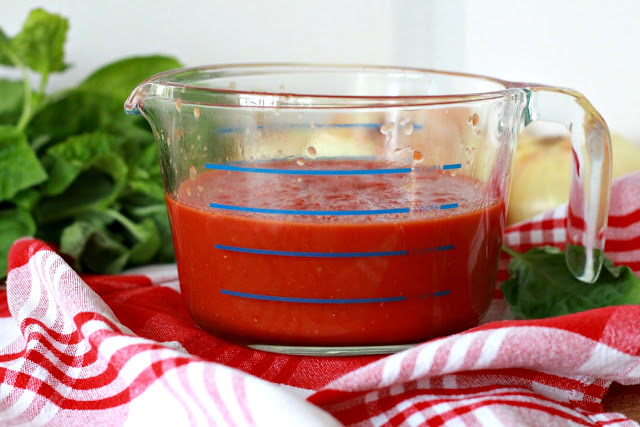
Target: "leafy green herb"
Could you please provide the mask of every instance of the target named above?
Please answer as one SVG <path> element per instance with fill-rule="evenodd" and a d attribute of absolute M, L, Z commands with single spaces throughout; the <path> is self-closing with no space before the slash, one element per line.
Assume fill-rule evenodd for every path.
<path fill-rule="evenodd" d="M 8 200 L 15 196 L 19 191 L 43 182 L 47 176 L 36 155 L 29 145 L 25 135 L 21 131 L 16 128 L 5 126 L 0 126 L 0 170 L 4 178 L 0 180 L 0 201 Z"/>
<path fill-rule="evenodd" d="M 110 64 L 98 70 L 90 75 L 80 86 L 83 89 L 87 89 L 96 92 L 105 93 L 116 97 L 121 100 L 126 99 L 133 89 L 142 81 L 151 76 L 146 72 L 150 68 L 162 69 L 166 70 L 174 68 L 179 65 L 174 59 L 161 56 L 150 56 L 141 58 L 130 58 L 117 61 Z"/>
<path fill-rule="evenodd" d="M 120 60 L 98 69 L 76 87 L 50 95 L 45 92 L 49 74 L 66 70 L 64 47 L 69 24 L 65 18 L 38 8 L 30 13 L 19 33 L 10 38 L 0 29 L 0 64 L 18 69 L 24 78 L 20 81 L 0 78 L 0 279 L 5 275 L 8 250 L 15 239 L 25 235 L 32 235 L 58 245 L 61 251 L 73 257 L 77 269 L 88 272 L 117 273 L 127 265 L 173 261 L 173 248 L 153 135 L 147 123 L 139 117 L 124 115 L 123 101 L 141 80 L 156 73 L 183 66 L 176 59 L 164 56 L 132 57 Z M 31 87 L 31 76 L 34 72 L 41 78 L 36 89 Z"/>
<path fill-rule="evenodd" d="M 127 168 L 122 158 L 114 154 L 121 141 L 112 135 L 100 133 L 87 133 L 70 137 L 64 141 L 49 148 L 43 156 L 43 162 L 49 174 L 49 180 L 40 188 L 45 195 L 56 195 L 63 192 L 76 180 L 80 173 L 96 165 L 102 158 L 106 157 L 114 160 L 121 170 L 116 167 L 113 171 L 107 164 L 105 173 L 113 174 L 114 178 L 126 176 Z"/>
<path fill-rule="evenodd" d="M 77 221 L 63 230 L 60 240 L 60 249 L 62 252 L 72 256 L 75 261 L 74 267 L 78 270 L 98 271 L 105 274 L 114 274 L 119 272 L 126 266 L 129 256 L 127 247 L 116 240 L 107 230 L 102 224 L 87 221 Z"/>
<path fill-rule="evenodd" d="M 591 309 L 615 305 L 640 304 L 640 280 L 628 266 L 615 266 L 611 260 L 605 257 L 602 271 L 597 281 L 591 284 L 582 282 L 574 278 L 566 266 L 564 253 L 557 248 L 547 246 L 532 249 L 525 253 L 521 254 L 506 247 L 502 249 L 514 257 L 508 268 L 510 277 L 501 286 L 506 301 L 514 314 L 523 319 L 545 318 L 584 311 Z"/>
<path fill-rule="evenodd" d="M 11 46 L 11 40 L 0 28 L 0 64 L 5 65 L 14 65 L 13 60 L 15 56 L 13 53 Z"/>
<path fill-rule="evenodd" d="M 23 103 L 23 99 L 22 95 L 23 91 L 23 82 L 4 79 L 0 79 L 0 100 L 3 100 L 0 103 L 0 124 L 5 123 L 14 123 L 19 119 Z"/>
<path fill-rule="evenodd" d="M 49 13 L 40 8 L 31 11 L 21 30 L 11 41 L 11 46 L 16 55 L 31 69 L 39 73 L 46 79 L 49 73 L 63 71 L 67 68 L 64 62 L 64 45 L 68 28 L 68 21 L 61 16 Z"/>
<path fill-rule="evenodd" d="M 32 236 L 36 230 L 36 224 L 28 211 L 19 207 L 14 208 L 0 209 L 0 271 L 6 271 L 8 266 L 8 254 L 11 243 L 17 239 L 24 236 Z"/>

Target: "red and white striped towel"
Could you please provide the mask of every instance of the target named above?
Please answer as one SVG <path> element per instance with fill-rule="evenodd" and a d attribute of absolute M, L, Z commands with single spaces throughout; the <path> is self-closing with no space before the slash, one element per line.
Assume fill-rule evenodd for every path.
<path fill-rule="evenodd" d="M 201 331 L 188 316 L 179 297 L 175 266 L 148 267 L 130 275 L 79 277 L 52 248 L 35 239 L 21 239 L 11 249 L 7 291 L 0 291 L 0 425 L 153 425 L 288 425 L 303 426 L 366 425 L 638 425 L 620 414 L 604 412 L 600 401 L 612 380 L 627 384 L 640 384 L 640 306 L 610 307 L 573 315 L 534 321 L 514 320 L 499 293 L 481 326 L 456 335 L 431 340 L 404 352 L 385 357 L 371 356 L 333 358 L 290 356 L 266 353 L 231 344 Z M 640 172 L 614 182 L 606 254 L 640 272 Z M 506 244 L 522 252 L 536 245 L 550 244 L 563 247 L 566 206 L 507 230 Z M 507 258 L 502 258 L 499 279 L 505 279 Z"/>

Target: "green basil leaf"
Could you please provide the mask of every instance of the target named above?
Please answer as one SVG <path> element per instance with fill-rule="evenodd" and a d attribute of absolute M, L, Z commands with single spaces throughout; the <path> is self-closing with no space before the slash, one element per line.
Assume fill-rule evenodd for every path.
<path fill-rule="evenodd" d="M 63 93 L 45 103 L 34 115 L 29 124 L 27 131 L 29 138 L 38 149 L 49 147 L 63 141 L 72 136 L 85 133 L 98 132 L 108 133 L 122 139 L 125 150 L 130 151 L 134 156 L 141 148 L 154 145 L 154 140 L 147 122 L 139 116 L 128 116 L 123 113 L 121 100 L 113 97 L 84 89 L 74 89 Z"/>
<path fill-rule="evenodd" d="M 137 177 L 133 177 L 128 181 L 126 193 L 123 195 L 121 200 L 128 206 L 133 207 L 145 207 L 149 205 L 154 205 L 158 203 L 164 204 L 164 191 L 161 183 L 157 180 L 153 180 L 149 177 L 146 179 L 138 179 Z"/>
<path fill-rule="evenodd" d="M 0 124 L 15 124 L 18 120 L 22 110 L 24 94 L 24 85 L 22 81 L 17 81 L 5 79 L 0 79 Z"/>
<path fill-rule="evenodd" d="M 628 266 L 614 266 L 610 259 L 605 257 L 604 267 L 597 281 L 591 284 L 582 282 L 574 278 L 566 266 L 564 253 L 557 248 L 549 247 L 533 248 L 524 254 L 516 254 L 509 266 L 509 279 L 502 284 L 502 289 L 506 301 L 514 314 L 523 319 L 545 318 L 584 311 L 591 309 L 615 305 L 640 304 L 640 280 Z"/>
<path fill-rule="evenodd" d="M 68 28 L 68 21 L 59 15 L 49 13 L 43 9 L 39 8 L 31 11 L 19 33 L 11 40 L 11 45 L 17 56 L 23 60 L 28 67 L 37 72 L 43 74 L 54 72 L 64 71 L 67 67 L 64 61 L 64 45 Z"/>
<path fill-rule="evenodd" d="M 42 187 L 43 195 L 58 195 L 67 189 L 83 171 L 93 167 L 98 158 L 105 155 L 109 155 L 117 151 L 120 141 L 110 135 L 96 132 L 73 136 L 64 141 L 49 148 L 43 158 L 43 163 L 49 175 L 49 179 Z"/>
<path fill-rule="evenodd" d="M 159 168 L 155 165 L 150 170 L 155 172 L 150 174 L 142 169 L 136 169 L 128 181 L 127 187 L 119 201 L 122 205 L 122 211 L 135 220 L 140 221 L 147 219 L 153 220 L 160 239 L 159 247 L 153 258 L 148 262 L 169 262 L 173 260 L 175 255 L 172 243 L 172 238 L 164 196 L 164 191 L 162 186 L 160 177 L 153 176 L 157 169 L 159 175 Z M 154 158 L 154 164 L 158 160 Z"/>
<path fill-rule="evenodd" d="M 19 192 L 13 197 L 11 201 L 15 206 L 19 207 L 28 211 L 32 211 L 37 204 L 40 199 L 41 195 L 40 191 L 39 191 L 34 188 L 29 188 Z"/>
<path fill-rule="evenodd" d="M 92 73 L 81 85 L 82 88 L 88 89 L 100 93 L 106 93 L 119 99 L 121 108 L 128 96 L 136 87 L 140 82 L 153 75 L 168 70 L 182 67 L 182 64 L 175 58 L 164 56 L 145 56 L 128 58 L 108 64 Z"/>
<path fill-rule="evenodd" d="M 144 215 L 153 220 L 158 232 L 160 239 L 160 246 L 151 262 L 163 263 L 175 261 L 175 253 L 173 245 L 172 235 L 168 215 L 166 211 L 166 206 L 163 201 L 163 204 L 150 205 L 143 209 L 141 208 L 133 213 L 141 214 L 144 210 Z"/>
<path fill-rule="evenodd" d="M 7 66 L 15 66 L 15 65 L 8 55 L 8 53 L 11 49 L 11 40 L 0 28 L 0 64 Z"/>
<path fill-rule="evenodd" d="M 134 265 L 141 265 L 147 263 L 152 260 L 160 248 L 161 242 L 160 234 L 154 222 L 151 218 L 146 218 L 141 222 L 134 225 L 135 229 L 131 230 L 135 233 L 133 237 L 135 238 L 136 242 L 131 248 L 129 262 Z"/>
<path fill-rule="evenodd" d="M 160 237 L 160 247 L 152 261 L 152 262 L 163 263 L 175 261 L 175 253 L 173 245 L 172 235 L 168 215 L 166 211 L 166 204 L 164 203 L 153 205 L 149 205 L 147 208 L 148 216 L 154 221 Z"/>
<path fill-rule="evenodd" d="M 73 180 L 72 184 L 65 188 L 64 192 L 52 197 L 43 198 L 38 204 L 36 218 L 39 224 L 46 224 L 70 218 L 97 212 L 109 206 L 116 200 L 126 183 L 128 167 L 122 158 L 113 152 L 96 156 L 87 167 Z"/>
<path fill-rule="evenodd" d="M 110 232 L 101 224 L 96 221 L 77 221 L 63 229 L 60 241 L 60 251 L 74 258 L 74 268 L 79 271 L 84 271 L 105 274 L 118 274 L 127 263 L 129 256 L 129 250 L 114 238 Z"/>
<path fill-rule="evenodd" d="M 16 239 L 26 236 L 33 236 L 36 231 L 36 225 L 29 212 L 21 208 L 0 209 L 0 279 L 6 277 L 8 265 L 8 254 L 11 246 Z"/>
<path fill-rule="evenodd" d="M 11 199 L 17 193 L 22 190 L 43 182 L 48 177 L 38 158 L 28 143 L 24 133 L 15 128 L 7 126 L 0 126 L 0 201 Z"/>
<path fill-rule="evenodd" d="M 121 109 L 98 94 L 74 89 L 63 93 L 50 100 L 35 113 L 29 124 L 27 132 L 30 140 L 39 140 L 38 146 L 44 146 L 63 141 L 72 136 L 84 133 L 100 131 L 106 128 L 114 116 L 122 114 Z"/>
<path fill-rule="evenodd" d="M 158 155 L 155 141 L 151 133 L 147 131 L 146 134 L 146 139 L 141 139 L 135 144 L 130 144 L 134 146 L 129 150 L 128 155 L 132 169 L 135 173 L 135 179 L 152 179 L 152 182 L 157 183 L 161 183 L 161 173 L 158 159 Z M 129 140 L 133 142 L 133 135 Z"/>

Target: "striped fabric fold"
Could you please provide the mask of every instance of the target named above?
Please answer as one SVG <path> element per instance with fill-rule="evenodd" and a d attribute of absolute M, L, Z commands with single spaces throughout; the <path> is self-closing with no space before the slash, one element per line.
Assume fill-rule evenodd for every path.
<path fill-rule="evenodd" d="M 601 402 L 612 381 L 640 385 L 640 306 L 608 307 L 567 316 L 529 321 L 515 319 L 497 289 L 494 302 L 478 327 L 453 335 L 430 340 L 403 352 L 387 356 L 321 357 L 291 356 L 258 351 L 230 343 L 202 331 L 193 323 L 182 304 L 175 265 L 145 267 L 122 276 L 79 276 L 55 251 L 39 240 L 27 238 L 17 241 L 11 248 L 7 290 L 0 290 L 0 425 L 187 425 L 400 426 L 431 425 L 531 426 L 548 425 L 627 426 L 639 425 L 621 414 L 605 412 Z M 616 263 L 624 263 L 640 274 L 640 172 L 614 181 L 605 252 Z M 563 206 L 506 230 L 505 244 L 520 252 L 542 244 L 564 248 L 567 208 Z M 498 279 L 505 280 L 508 256 L 502 255 Z"/>

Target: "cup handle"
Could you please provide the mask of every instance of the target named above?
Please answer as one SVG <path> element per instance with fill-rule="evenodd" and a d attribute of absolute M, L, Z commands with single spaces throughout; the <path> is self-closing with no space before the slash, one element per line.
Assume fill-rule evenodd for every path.
<path fill-rule="evenodd" d="M 533 85 L 517 85 L 525 92 L 526 98 L 523 127 L 536 120 L 552 121 L 563 124 L 567 127 L 571 135 L 573 157 L 567 219 L 567 243 L 565 253 L 566 264 L 573 275 L 581 281 L 591 283 L 596 281 L 600 273 L 604 257 L 604 248 L 610 197 L 612 163 L 611 142 L 608 128 L 602 117 L 582 94 L 573 90 Z"/>

